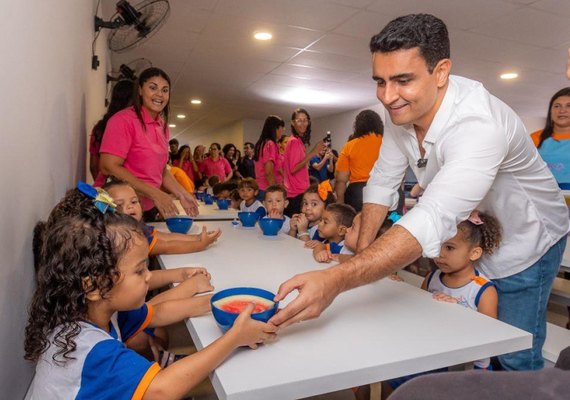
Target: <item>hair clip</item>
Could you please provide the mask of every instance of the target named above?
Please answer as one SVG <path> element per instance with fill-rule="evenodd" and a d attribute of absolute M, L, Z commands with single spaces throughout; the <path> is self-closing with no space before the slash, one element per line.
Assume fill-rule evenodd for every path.
<path fill-rule="evenodd" d="M 479 211 L 477 210 L 473 210 L 470 214 L 467 220 L 475 225 L 480 225 L 484 224 L 483 220 L 480 218 Z"/>
<path fill-rule="evenodd" d="M 317 191 L 317 192 L 319 196 L 323 202 L 326 202 L 328 195 L 329 192 L 332 193 L 332 187 L 329 180 L 328 179 L 318 184 Z"/>
<path fill-rule="evenodd" d="M 114 212 L 116 208 L 116 204 L 114 202 L 112 198 L 104 189 L 98 188 L 93 187 L 93 186 L 81 181 L 79 181 L 77 185 L 77 189 L 82 193 L 87 196 L 93 199 L 93 202 L 96 208 L 104 214 L 108 211 Z"/>

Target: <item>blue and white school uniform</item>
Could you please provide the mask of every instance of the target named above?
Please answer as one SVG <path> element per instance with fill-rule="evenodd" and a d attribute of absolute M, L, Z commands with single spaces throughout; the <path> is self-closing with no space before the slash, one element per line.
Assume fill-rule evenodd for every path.
<path fill-rule="evenodd" d="M 77 348 L 69 355 L 74 358 L 66 361 L 62 366 L 54 363 L 53 356 L 60 348 L 54 345 L 55 331 L 49 337 L 50 346 L 42 355 L 36 367 L 36 373 L 31 385 L 31 399 L 37 400 L 60 399 L 112 399 L 116 400 L 131 399 L 141 399 L 153 379 L 160 370 L 159 365 L 146 359 L 132 350 L 125 347 L 125 342 L 147 327 L 152 317 L 152 306 L 146 304 L 138 310 L 116 313 L 112 316 L 108 332 L 88 322 L 79 322 L 82 331 L 74 338 Z M 62 360 L 60 355 L 57 360 Z"/>
<path fill-rule="evenodd" d="M 348 252 L 343 252 L 345 248 L 344 241 L 345 240 L 343 240 L 338 243 L 334 242 L 331 241 L 327 243 L 327 248 L 330 252 L 332 254 L 354 254 L 347 249 Z"/>
<path fill-rule="evenodd" d="M 452 288 L 445 285 L 442 280 L 443 276 L 441 270 L 435 270 L 428 275 L 427 286 L 427 290 L 431 293 L 441 292 L 457 299 L 459 304 L 463 306 L 477 311 L 480 298 L 486 289 L 494 285 L 495 284 L 475 270 L 475 275 L 469 283 L 459 288 Z M 486 357 L 486 359 L 475 361 L 474 364 L 477 368 L 486 369 L 490 366 L 490 359 Z"/>
<path fill-rule="evenodd" d="M 246 203 L 244 199 L 240 204 L 240 211 L 245 212 L 257 212 L 258 209 L 262 207 L 265 212 L 265 208 L 263 206 L 262 202 L 258 201 L 260 200 L 255 200 L 250 206 L 246 206 Z"/>
<path fill-rule="evenodd" d="M 316 240 L 324 243 L 325 239 L 321 238 L 318 232 L 318 224 L 315 225 L 311 227 L 306 231 L 310 234 L 309 235 L 310 240 Z"/>

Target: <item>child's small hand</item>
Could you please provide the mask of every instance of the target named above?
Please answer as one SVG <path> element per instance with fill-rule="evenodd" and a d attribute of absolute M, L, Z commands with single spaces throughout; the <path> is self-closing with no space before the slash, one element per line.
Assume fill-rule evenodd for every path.
<path fill-rule="evenodd" d="M 282 219 L 283 217 L 283 215 L 278 211 L 280 210 L 275 209 L 271 209 L 270 211 L 269 209 L 267 216 L 270 218 L 275 218 Z"/>
<path fill-rule="evenodd" d="M 207 269 L 202 267 L 181 267 L 180 269 L 179 267 L 181 278 L 178 282 L 181 282 L 185 280 L 189 279 L 198 274 L 202 274 L 207 276 L 210 280 L 211 276 Z"/>
<path fill-rule="evenodd" d="M 234 336 L 237 346 L 248 346 L 253 349 L 257 348 L 258 344 L 275 339 L 278 329 L 275 325 L 254 320 L 251 318 L 251 314 L 254 309 L 255 304 L 252 302 L 240 313 L 233 326 L 228 333 Z"/>
<path fill-rule="evenodd" d="M 202 231 L 200 235 L 200 242 L 203 246 L 203 248 L 206 248 L 217 240 L 221 234 L 221 230 L 219 228 L 213 231 L 207 231 L 207 227 L 203 226 Z"/>
<path fill-rule="evenodd" d="M 305 243 L 304 247 L 308 248 L 313 249 L 320 245 L 322 245 L 322 242 L 315 240 L 310 240 L 306 242 Z"/>
<path fill-rule="evenodd" d="M 332 256 L 329 250 L 325 249 L 324 249 L 314 253 L 314 257 L 316 261 L 323 263 L 330 263 L 332 260 Z"/>
<path fill-rule="evenodd" d="M 198 274 L 191 278 L 190 281 L 193 281 L 196 293 L 204 293 L 209 292 L 214 290 L 214 287 L 212 286 L 209 274 L 208 275 L 208 276 L 202 274 Z"/>
<path fill-rule="evenodd" d="M 307 215 L 300 213 L 302 214 L 298 214 L 298 217 L 297 230 L 302 232 L 307 231 L 309 222 L 306 216 Z"/>
<path fill-rule="evenodd" d="M 389 279 L 394 281 L 403 282 L 403 279 L 401 277 L 394 273 L 395 274 L 390 274 L 388 277 Z"/>
<path fill-rule="evenodd" d="M 439 301 L 453 303 L 458 303 L 458 299 L 454 297 L 441 292 L 435 292 L 432 297 L 436 300 Z"/>
<path fill-rule="evenodd" d="M 290 223 L 290 227 L 293 229 L 298 230 L 299 216 L 299 214 L 294 214 L 291 218 Z"/>

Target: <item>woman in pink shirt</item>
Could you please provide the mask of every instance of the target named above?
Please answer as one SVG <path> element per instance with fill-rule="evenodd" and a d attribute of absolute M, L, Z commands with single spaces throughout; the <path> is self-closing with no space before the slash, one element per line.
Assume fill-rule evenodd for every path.
<path fill-rule="evenodd" d="M 179 150 L 173 162 L 173 166 L 181 168 L 188 176 L 193 182 L 200 177 L 198 166 L 193 157 L 190 147 L 187 145 L 183 145 Z"/>
<path fill-rule="evenodd" d="M 133 106 L 116 113 L 108 122 L 100 151 L 100 171 L 103 175 L 112 176 L 129 183 L 140 195 L 143 208 L 145 221 L 154 221 L 160 213 L 164 218 L 176 215 L 178 211 L 171 194 L 178 198 L 188 214 L 197 216 L 198 210 L 197 204 L 192 194 L 188 193 L 172 176 L 166 167 L 169 155 L 168 107 L 171 83 L 167 74 L 162 70 L 153 67 L 142 71 L 134 89 L 138 91 L 133 100 Z M 160 189 L 165 188 L 168 193 Z"/>
<path fill-rule="evenodd" d="M 255 175 L 259 186 L 260 192 L 258 198 L 263 199 L 264 192 L 268 186 L 283 183 L 282 170 L 282 162 L 279 153 L 277 142 L 281 137 L 284 131 L 284 121 L 278 116 L 271 115 L 266 118 L 260 137 L 254 148 L 254 153 Z"/>
<path fill-rule="evenodd" d="M 199 164 L 200 172 L 206 177 L 210 177 L 215 175 L 219 177 L 221 182 L 229 181 L 233 176 L 233 172 L 229 163 L 226 159 L 221 153 L 221 145 L 218 143 L 212 143 L 209 150 L 210 154 L 209 157 L 205 158 L 203 162 Z"/>
<path fill-rule="evenodd" d="M 291 120 L 291 126 L 292 134 L 288 142 L 285 150 L 283 162 L 285 187 L 287 191 L 289 204 L 285 210 L 285 214 L 290 217 L 300 212 L 303 194 L 309 186 L 309 182 L 308 163 L 311 158 L 326 148 L 324 141 L 319 141 L 307 155 L 305 145 L 310 144 L 311 126 L 310 116 L 305 109 L 299 108 L 293 112 Z"/>

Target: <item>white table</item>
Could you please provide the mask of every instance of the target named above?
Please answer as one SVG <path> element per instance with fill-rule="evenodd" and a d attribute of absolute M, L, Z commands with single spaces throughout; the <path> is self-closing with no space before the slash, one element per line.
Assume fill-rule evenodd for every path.
<path fill-rule="evenodd" d="M 430 294 L 405 283 L 385 279 L 375 283 L 347 292 L 338 297 L 320 318 L 292 326 L 280 332 L 278 341 L 262 346 L 257 350 L 239 349 L 215 371 L 211 378 L 219 399 L 294 399 L 329 392 L 384 380 L 408 374 L 461 363 L 514 351 L 530 348 L 532 336 L 528 333 L 463 307 L 433 300 Z M 281 235 L 274 239 L 263 237 L 259 229 L 233 228 L 229 222 L 210 222 L 204 224 L 209 228 L 221 227 L 223 232 L 218 242 L 206 251 L 195 254 L 160 256 L 163 267 L 170 268 L 191 264 L 202 264 L 211 272 L 216 290 L 239 286 L 256 286 L 276 292 L 280 283 L 298 273 L 326 266 L 313 261 L 310 249 L 303 249 L 303 242 Z M 221 333 L 211 314 L 187 320 L 187 326 L 197 347 L 201 349 L 219 337 Z M 293 299 L 295 292 L 285 300 L 282 305 Z"/>

